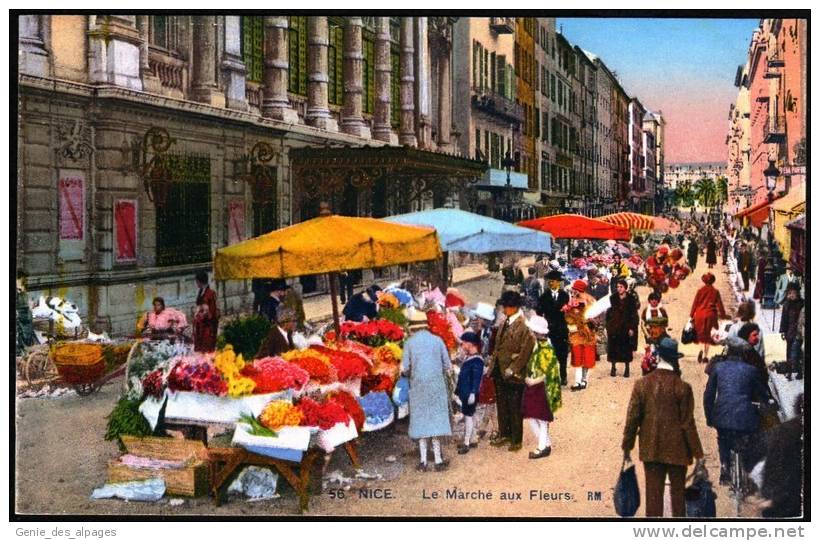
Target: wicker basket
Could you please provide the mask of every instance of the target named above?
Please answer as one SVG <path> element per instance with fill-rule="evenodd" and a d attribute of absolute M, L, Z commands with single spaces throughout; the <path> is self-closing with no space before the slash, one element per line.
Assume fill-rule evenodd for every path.
<path fill-rule="evenodd" d="M 67 343 L 56 346 L 53 352 L 54 363 L 59 374 L 66 383 L 73 384 L 79 384 L 92 383 L 104 375 L 106 368 L 105 362 L 102 352 L 102 348 L 99 344 L 83 343 Z"/>

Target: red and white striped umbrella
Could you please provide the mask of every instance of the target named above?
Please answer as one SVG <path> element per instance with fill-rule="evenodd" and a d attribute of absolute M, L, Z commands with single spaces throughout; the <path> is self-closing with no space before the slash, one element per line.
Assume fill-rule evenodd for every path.
<path fill-rule="evenodd" d="M 649 231 L 654 229 L 655 225 L 655 218 L 652 216 L 628 212 L 621 212 L 601 217 L 600 219 L 609 223 L 628 228 L 632 231 Z"/>

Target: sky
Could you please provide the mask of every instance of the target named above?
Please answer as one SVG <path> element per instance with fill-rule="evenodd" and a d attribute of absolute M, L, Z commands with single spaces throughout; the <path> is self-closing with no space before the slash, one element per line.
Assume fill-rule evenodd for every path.
<path fill-rule="evenodd" d="M 627 19 L 557 18 L 556 26 L 571 43 L 599 56 L 612 71 L 616 72 L 623 87 L 630 96 L 637 96 L 646 109 L 662 111 L 667 127 L 665 149 L 665 163 L 680 163 L 725 161 L 727 152 L 725 141 L 728 125 L 729 108 L 737 96 L 734 78 L 738 66 L 745 63 L 752 34 L 760 19 Z"/>

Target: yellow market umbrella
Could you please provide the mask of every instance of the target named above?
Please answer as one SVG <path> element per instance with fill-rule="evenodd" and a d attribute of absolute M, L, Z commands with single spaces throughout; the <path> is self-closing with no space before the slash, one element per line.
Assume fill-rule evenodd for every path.
<path fill-rule="evenodd" d="M 215 278 L 219 280 L 257 278 L 283 278 L 369 268 L 375 268 L 436 259 L 441 257 L 440 243 L 434 228 L 396 224 L 376 219 L 333 215 L 325 208 L 319 217 L 287 227 L 217 250 L 214 262 Z M 338 328 L 338 313 L 335 276 L 330 276 L 334 321 Z"/>

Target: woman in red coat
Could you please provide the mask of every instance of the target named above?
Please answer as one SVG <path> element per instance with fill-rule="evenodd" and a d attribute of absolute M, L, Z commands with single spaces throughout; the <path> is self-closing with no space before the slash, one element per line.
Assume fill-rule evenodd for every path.
<path fill-rule="evenodd" d="M 216 344 L 219 315 L 216 302 L 216 294 L 208 285 L 208 278 L 207 273 L 201 271 L 196 274 L 196 282 L 198 289 L 194 320 L 194 350 L 200 352 L 211 352 L 215 350 Z"/>
<path fill-rule="evenodd" d="M 719 291 L 714 286 L 715 276 L 708 272 L 701 277 L 705 285 L 699 289 L 694 299 L 690 313 L 697 336 L 696 342 L 703 345 L 703 350 L 699 353 L 698 362 L 708 362 L 709 345 L 715 344 L 711 336 L 711 331 L 718 328 L 718 319 L 728 319 Z"/>

